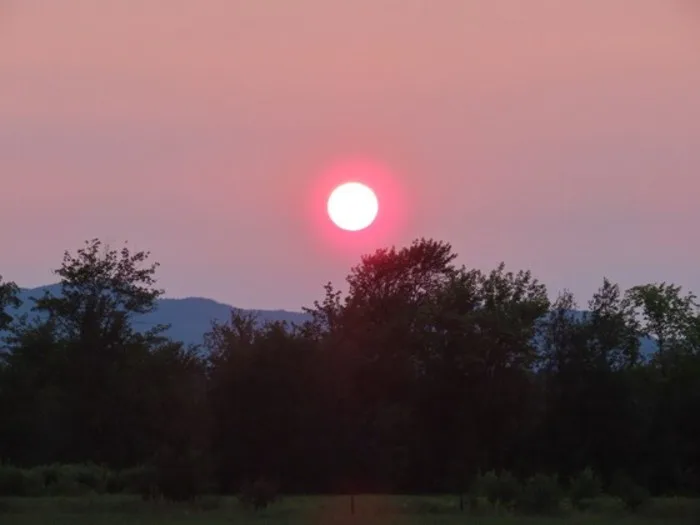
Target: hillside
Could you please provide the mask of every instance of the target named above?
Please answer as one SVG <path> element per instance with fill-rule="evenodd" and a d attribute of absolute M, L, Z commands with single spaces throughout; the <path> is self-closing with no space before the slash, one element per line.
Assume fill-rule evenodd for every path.
<path fill-rule="evenodd" d="M 231 310 L 237 307 L 205 298 L 195 297 L 187 298 L 162 298 L 157 301 L 158 305 L 157 310 L 151 313 L 136 317 L 134 323 L 137 329 L 146 330 L 158 324 L 167 324 L 171 325 L 166 335 L 189 344 L 201 344 L 205 333 L 209 331 L 213 321 L 225 322 L 229 319 Z M 301 312 L 282 310 L 241 310 L 256 314 L 259 322 L 263 323 L 267 321 L 286 321 L 292 323 L 300 323 L 308 319 L 307 315 Z M 46 290 L 56 294 L 61 290 L 57 284 L 30 289 L 22 289 L 19 296 L 23 304 L 20 309 L 11 311 L 12 315 L 26 313 L 30 311 L 32 303 L 30 297 L 40 297 Z M 644 337 L 641 341 L 641 350 L 643 355 L 649 356 L 655 349 L 655 342 Z"/>
<path fill-rule="evenodd" d="M 139 329 L 146 330 L 158 324 L 169 324 L 172 326 L 166 334 L 174 339 L 183 341 L 187 344 L 202 344 L 203 335 L 210 330 L 212 321 L 225 321 L 229 319 L 231 310 L 236 307 L 205 298 L 190 297 L 177 299 L 169 298 L 159 299 L 157 310 L 149 314 L 141 315 L 135 318 L 135 326 Z M 309 318 L 305 313 L 281 310 L 245 310 L 257 314 L 259 322 L 272 321 L 283 321 L 299 323 Z M 28 313 L 33 303 L 29 298 L 42 296 L 46 290 L 56 294 L 61 290 L 57 284 L 30 289 L 22 289 L 20 295 L 23 304 L 20 309 L 12 311 L 13 315 L 18 314 Z"/>

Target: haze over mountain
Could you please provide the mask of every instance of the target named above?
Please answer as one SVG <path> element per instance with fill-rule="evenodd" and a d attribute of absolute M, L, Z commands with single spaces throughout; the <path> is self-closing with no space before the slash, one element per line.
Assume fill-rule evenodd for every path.
<path fill-rule="evenodd" d="M 182 341 L 187 344 L 201 344 L 203 340 L 203 335 L 210 330 L 213 321 L 226 322 L 230 317 L 231 310 L 237 307 L 205 298 L 196 297 L 186 298 L 162 298 L 157 301 L 158 305 L 157 309 L 151 313 L 137 316 L 134 320 L 135 327 L 139 330 L 146 330 L 158 324 L 167 324 L 171 325 L 167 333 L 171 338 Z M 300 323 L 309 318 L 305 313 L 282 310 L 243 310 L 257 314 L 259 322 L 263 323 L 267 321 L 283 321 Z M 30 313 L 33 303 L 30 297 L 40 297 L 47 291 L 56 294 L 60 294 L 60 285 L 56 284 L 29 289 L 21 289 L 20 294 L 22 305 L 18 310 L 11 310 L 12 315 Z"/>
<path fill-rule="evenodd" d="M 210 331 L 213 321 L 224 322 L 230 319 L 231 310 L 235 309 L 256 314 L 259 323 L 278 321 L 285 321 L 289 323 L 301 323 L 310 318 L 307 314 L 298 311 L 278 310 L 260 310 L 240 308 L 201 297 L 189 297 L 185 298 L 162 298 L 157 301 L 157 308 L 154 312 L 137 316 L 134 320 L 136 330 L 146 330 L 159 324 L 171 325 L 166 334 L 170 337 L 188 344 L 202 344 L 204 334 Z M 42 296 L 46 291 L 56 294 L 60 294 L 60 285 L 56 284 L 28 289 L 21 289 L 19 296 L 23 304 L 19 309 L 9 310 L 12 315 L 21 315 L 25 313 L 30 313 L 33 303 L 30 298 Z M 648 338 L 642 338 L 641 350 L 643 355 L 648 356 L 655 350 L 655 342 Z M 583 310 L 576 315 L 583 315 Z"/>

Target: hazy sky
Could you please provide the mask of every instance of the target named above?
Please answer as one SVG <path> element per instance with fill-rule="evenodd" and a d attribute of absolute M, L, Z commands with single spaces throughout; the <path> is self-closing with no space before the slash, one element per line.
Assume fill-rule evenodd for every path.
<path fill-rule="evenodd" d="M 0 0 L 0 274 L 26 287 L 49 283 L 65 249 L 75 250 L 89 237 L 149 250 L 160 263 L 160 283 L 171 296 L 206 296 L 242 307 L 296 309 L 320 297 L 324 281 L 340 282 L 362 253 L 383 244 L 402 245 L 421 235 L 450 241 L 465 265 L 489 270 L 502 260 L 512 269 L 529 268 L 555 292 L 567 286 L 585 302 L 605 275 L 625 286 L 666 279 L 700 291 L 700 13 L 692 0 L 352 0 Z M 354 154 L 388 165 L 403 203 L 404 221 L 390 232 L 341 250 L 320 233 L 305 209 L 325 167 Z"/>

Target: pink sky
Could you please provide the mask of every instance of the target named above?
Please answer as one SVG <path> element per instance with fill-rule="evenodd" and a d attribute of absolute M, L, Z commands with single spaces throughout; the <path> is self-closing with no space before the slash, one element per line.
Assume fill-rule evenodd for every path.
<path fill-rule="evenodd" d="M 116 245 L 125 240 L 161 261 L 160 282 L 170 296 L 206 296 L 242 307 L 297 309 L 320 297 L 324 281 L 340 281 L 370 243 L 340 252 L 315 231 L 304 208 L 324 168 L 337 159 L 362 154 L 388 166 L 406 198 L 405 220 L 380 242 L 401 245 L 421 235 L 450 241 L 466 266 L 490 269 L 503 259 L 511 269 L 531 269 L 553 292 L 569 287 L 584 303 L 605 275 L 625 286 L 656 280 L 673 281 L 700 292 L 700 241 L 700 13 L 691 0 L 315 0 L 103 0 L 5 0 L 0 3 L 0 246 L 0 274 L 26 287 L 49 283 L 65 249 L 76 250 L 86 238 L 98 237 Z"/>

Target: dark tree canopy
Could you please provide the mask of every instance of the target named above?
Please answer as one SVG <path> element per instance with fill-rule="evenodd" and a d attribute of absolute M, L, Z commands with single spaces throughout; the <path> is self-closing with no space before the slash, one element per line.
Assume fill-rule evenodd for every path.
<path fill-rule="evenodd" d="M 582 311 L 573 295 L 565 290 L 556 297 L 528 271 L 509 270 L 504 263 L 489 271 L 461 267 L 450 243 L 420 238 L 407 247 L 382 249 L 363 257 L 347 276 L 347 294 L 328 283 L 321 298 L 305 310 L 310 320 L 299 325 L 261 322 L 251 313 L 235 310 L 226 322 L 214 322 L 201 347 L 189 348 L 164 336 L 163 326 L 136 326 L 136 315 L 154 310 L 163 291 L 156 287 L 156 270 L 147 253 L 106 247 L 96 238 L 73 254 L 67 252 L 59 270 L 61 293 L 34 299 L 35 318 L 12 319 L 18 289 L 12 283 L 0 281 L 0 329 L 8 332 L 0 374 L 0 460 L 24 466 L 65 462 L 95 462 L 117 469 L 145 465 L 162 491 L 179 500 L 202 490 L 233 492 L 243 487 L 301 492 L 381 491 L 426 492 L 466 490 L 478 474 L 492 471 L 523 480 L 599 479 L 606 491 L 629 485 L 658 494 L 700 494 L 700 309 L 693 294 L 672 283 L 643 284 L 624 290 L 606 278 Z"/>
<path fill-rule="evenodd" d="M 132 332 L 129 322 L 134 314 L 151 312 L 155 307 L 156 301 L 163 291 L 155 288 L 155 274 L 158 264 L 146 264 L 149 254 L 145 252 L 131 253 L 126 246 L 119 251 L 105 246 L 97 238 L 86 243 L 75 255 L 65 251 L 62 266 L 53 272 L 60 278 L 61 293 L 58 297 L 49 293 L 35 300 L 34 311 L 47 313 L 65 337 L 86 337 L 95 336 L 118 339 L 130 336 Z"/>
<path fill-rule="evenodd" d="M 7 310 L 11 307 L 18 307 L 20 304 L 19 300 L 17 296 L 18 292 L 17 286 L 12 282 L 3 282 L 2 276 L 0 274 L 0 330 L 4 330 L 9 326 L 13 319 Z"/>

